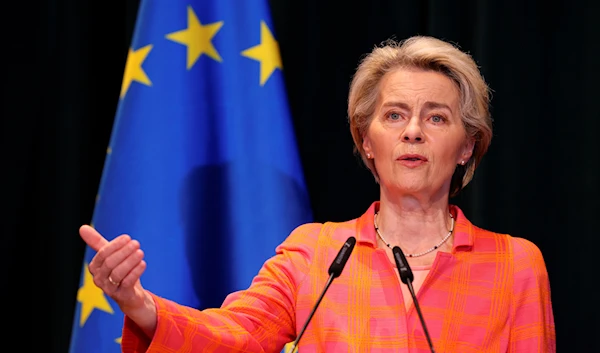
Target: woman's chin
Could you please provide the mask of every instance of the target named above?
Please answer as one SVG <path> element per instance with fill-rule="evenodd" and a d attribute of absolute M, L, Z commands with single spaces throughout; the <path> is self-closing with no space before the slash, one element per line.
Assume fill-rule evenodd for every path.
<path fill-rule="evenodd" d="M 408 183 L 397 184 L 391 191 L 399 196 L 417 195 L 421 195 L 427 192 L 428 188 L 422 183 L 418 182 Z"/>

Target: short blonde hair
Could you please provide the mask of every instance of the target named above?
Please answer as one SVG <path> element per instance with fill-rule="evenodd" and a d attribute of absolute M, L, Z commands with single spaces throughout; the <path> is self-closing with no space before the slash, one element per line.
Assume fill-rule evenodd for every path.
<path fill-rule="evenodd" d="M 416 36 L 401 41 L 387 40 L 362 59 L 350 85 L 348 104 L 348 117 L 355 146 L 354 151 L 361 156 L 364 163 L 371 171 L 378 182 L 379 178 L 373 160 L 366 158 L 363 146 L 363 139 L 373 118 L 379 93 L 379 85 L 386 74 L 400 68 L 414 68 L 439 72 L 445 75 L 455 82 L 459 91 L 461 117 L 468 137 L 474 138 L 475 144 L 472 157 L 464 166 L 458 165 L 452 178 L 450 189 L 450 196 L 455 196 L 471 181 L 475 170 L 481 161 L 491 142 L 492 136 L 492 119 L 489 111 L 490 91 L 477 66 L 471 56 L 449 43 L 435 38 L 424 36 Z"/>

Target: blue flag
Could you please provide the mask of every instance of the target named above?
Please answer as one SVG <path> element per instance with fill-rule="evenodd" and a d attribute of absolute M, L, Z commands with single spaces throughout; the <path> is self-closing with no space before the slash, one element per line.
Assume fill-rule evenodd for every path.
<path fill-rule="evenodd" d="M 125 232 L 140 241 L 148 266 L 142 278 L 143 286 L 156 294 L 198 309 L 218 307 L 230 292 L 247 288 L 265 260 L 274 255 L 275 247 L 284 240 L 295 227 L 312 219 L 285 91 L 279 48 L 266 0 L 204 1 L 155 0 L 141 2 L 134 35 L 126 63 L 120 99 L 92 221 L 92 225 L 109 240 Z M 85 253 L 70 346 L 71 353 L 118 352 L 124 316 L 116 304 L 95 286 L 87 268 L 95 252 L 88 248 Z"/>

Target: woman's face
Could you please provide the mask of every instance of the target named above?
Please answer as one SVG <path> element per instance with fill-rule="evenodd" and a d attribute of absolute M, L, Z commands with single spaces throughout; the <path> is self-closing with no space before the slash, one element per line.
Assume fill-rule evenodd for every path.
<path fill-rule="evenodd" d="M 385 75 L 380 83 L 380 92 L 374 115 L 363 141 L 363 149 L 373 158 L 382 188 L 393 193 L 410 194 L 432 197 L 448 195 L 451 179 L 457 164 L 468 161 L 472 154 L 474 140 L 467 137 L 459 112 L 459 91 L 455 83 L 448 77 L 438 72 L 415 69 L 399 69 Z"/>

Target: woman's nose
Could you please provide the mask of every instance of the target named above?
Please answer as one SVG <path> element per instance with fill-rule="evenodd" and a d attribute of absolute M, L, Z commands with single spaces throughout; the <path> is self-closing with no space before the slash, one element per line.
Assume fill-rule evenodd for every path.
<path fill-rule="evenodd" d="M 423 141 L 423 133 L 421 127 L 421 120 L 417 117 L 412 117 L 406 127 L 402 133 L 401 139 L 406 142 L 410 142 L 414 143 Z"/>

